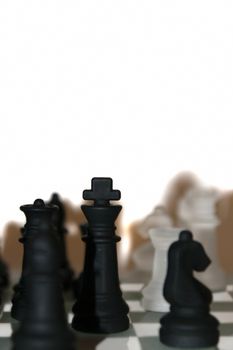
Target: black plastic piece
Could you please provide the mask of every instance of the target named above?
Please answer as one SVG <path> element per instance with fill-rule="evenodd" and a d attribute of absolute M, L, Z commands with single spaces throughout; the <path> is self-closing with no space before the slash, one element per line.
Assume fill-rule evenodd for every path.
<path fill-rule="evenodd" d="M 27 275 L 24 282 L 25 286 L 24 296 L 26 303 L 26 307 L 24 311 L 24 316 L 20 325 L 13 336 L 13 350 L 24 350 L 28 349 L 39 350 L 74 350 L 74 336 L 68 326 L 64 305 L 59 269 L 60 268 L 59 241 L 54 232 L 52 225 L 52 219 L 54 211 L 58 209 L 54 206 L 45 205 L 41 199 L 37 199 L 33 205 L 26 205 L 19 208 L 26 214 L 27 222 L 24 230 L 28 232 L 25 241 L 25 260 L 28 266 Z"/>
<path fill-rule="evenodd" d="M 164 296 L 170 305 L 170 312 L 161 318 L 160 341 L 168 346 L 182 348 L 198 348 L 211 347 L 217 345 L 219 338 L 219 322 L 214 316 L 210 315 L 210 306 L 212 299 L 211 291 L 193 276 L 193 271 L 203 271 L 210 265 L 210 260 L 203 247 L 199 242 L 193 240 L 192 233 L 188 231 L 182 231 L 179 236 L 179 240 L 173 243 L 170 247 L 168 253 L 168 268 L 164 286 Z"/>
<path fill-rule="evenodd" d="M 5 263 L 0 259 L 0 308 L 2 308 L 3 300 L 3 295 L 5 291 L 9 286 L 9 278 L 8 269 Z"/>
<path fill-rule="evenodd" d="M 83 198 L 87 200 L 94 200 L 94 206 L 82 205 L 81 207 L 88 221 L 88 225 L 84 230 L 82 238 L 86 244 L 85 260 L 80 293 L 76 303 L 73 308 L 74 316 L 72 323 L 72 327 L 76 330 L 93 333 L 112 333 L 124 331 L 129 328 L 129 320 L 128 316 L 129 308 L 122 296 L 119 281 L 117 259 L 116 242 L 121 239 L 115 235 L 115 221 L 122 208 L 120 205 L 110 205 L 110 200 L 120 200 L 120 191 L 112 189 L 112 178 L 92 178 L 92 189 L 83 191 Z"/>
<path fill-rule="evenodd" d="M 60 241 L 61 251 L 61 266 L 60 271 L 62 282 L 62 283 L 64 290 L 67 290 L 71 288 L 73 283 L 74 273 L 70 266 L 67 258 L 66 249 L 65 237 L 68 232 L 66 228 L 65 227 L 65 210 L 64 205 L 61 200 L 58 194 L 57 193 L 53 193 L 51 198 L 48 204 L 57 206 L 59 210 L 54 213 L 53 221 L 56 232 Z"/>
<path fill-rule="evenodd" d="M 27 271 L 28 267 L 26 262 L 25 249 L 24 244 L 27 239 L 28 234 L 30 233 L 26 226 L 26 225 L 20 229 L 21 235 L 19 241 L 22 245 L 23 243 L 23 256 L 22 271 L 21 276 L 19 282 L 14 288 L 14 292 L 12 300 L 11 317 L 19 321 L 23 319 L 24 312 L 26 307 L 25 302 L 25 295 L 24 297 L 25 291 L 25 280 L 27 275 Z"/>
<path fill-rule="evenodd" d="M 3 290 L 9 286 L 9 274 L 7 266 L 4 261 L 0 259 L 0 290 Z"/>
<path fill-rule="evenodd" d="M 73 285 L 73 294 L 75 299 L 78 299 L 80 295 L 82 287 L 83 275 L 83 270 L 75 280 L 74 278 Z M 88 224 L 86 223 L 84 223 L 79 225 L 81 236 L 82 239 L 86 237 L 88 234 Z"/>

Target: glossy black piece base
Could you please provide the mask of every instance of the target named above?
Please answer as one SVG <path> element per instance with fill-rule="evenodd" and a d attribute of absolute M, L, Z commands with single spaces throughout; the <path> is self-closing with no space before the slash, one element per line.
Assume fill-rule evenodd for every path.
<path fill-rule="evenodd" d="M 115 333 L 127 330 L 129 327 L 129 319 L 127 315 L 129 311 L 128 305 L 127 305 L 122 297 L 122 293 L 118 293 L 120 294 L 108 296 L 104 295 L 101 296 L 95 295 L 95 299 L 93 301 L 93 296 L 87 294 L 85 299 L 82 294 L 80 295 L 81 301 L 80 298 L 74 306 L 73 310 L 75 315 L 72 322 L 72 328 L 78 331 L 94 333 L 104 333 L 106 334 Z"/>
<path fill-rule="evenodd" d="M 163 317 L 160 321 L 162 326 L 160 330 L 160 341 L 164 344 L 171 347 L 182 348 L 203 348 L 216 346 L 219 339 L 218 322 L 213 316 L 209 315 L 203 315 L 203 317 L 193 318 L 194 319 L 177 318 L 173 317 L 169 314 Z"/>
<path fill-rule="evenodd" d="M 28 337 L 28 332 L 34 333 L 33 329 L 29 330 L 28 327 L 26 332 L 21 331 L 20 334 L 15 334 L 13 337 L 13 345 L 12 350 L 31 350 L 29 349 L 38 350 L 74 350 L 74 335 L 71 336 L 70 331 L 66 333 L 62 333 L 62 329 L 58 329 L 54 332 L 50 332 L 50 335 L 47 331 L 47 336 L 43 336 L 43 332 L 40 338 L 38 338 L 38 332 L 36 329 L 36 336 Z M 46 324 L 41 325 L 41 330 L 46 327 Z"/>
<path fill-rule="evenodd" d="M 109 318 L 111 319 L 102 317 L 100 318 L 95 317 L 93 318 L 88 317 L 90 318 L 75 317 L 72 322 L 72 328 L 78 331 L 89 333 L 106 334 L 110 334 L 115 333 L 122 332 L 128 329 L 129 327 L 129 320 L 127 316 L 123 317 L 125 318 L 115 318 L 117 319 Z"/>

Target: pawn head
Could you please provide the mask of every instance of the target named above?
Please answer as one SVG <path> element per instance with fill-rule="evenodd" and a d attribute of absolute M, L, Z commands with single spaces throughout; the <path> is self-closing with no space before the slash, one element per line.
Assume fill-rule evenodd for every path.
<path fill-rule="evenodd" d="M 41 199 L 36 199 L 33 204 L 34 204 L 34 206 L 38 208 L 42 208 L 45 207 L 45 204 L 43 200 Z"/>
<path fill-rule="evenodd" d="M 179 240 L 183 242 L 189 242 L 193 240 L 193 235 L 191 231 L 188 230 L 184 230 L 180 232 L 179 236 Z"/>

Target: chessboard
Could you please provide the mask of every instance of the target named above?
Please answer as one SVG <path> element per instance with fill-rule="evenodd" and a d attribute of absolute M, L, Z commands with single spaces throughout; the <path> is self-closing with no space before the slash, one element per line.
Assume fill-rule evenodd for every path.
<path fill-rule="evenodd" d="M 77 338 L 77 349 L 82 350 L 110 350 L 155 350 L 164 350 L 172 349 L 160 343 L 158 335 L 160 326 L 159 320 L 163 313 L 145 311 L 141 305 L 141 295 L 142 283 L 122 283 L 121 286 L 124 296 L 130 308 L 130 313 L 131 325 L 129 330 L 116 334 L 112 334 L 107 336 L 83 333 L 79 332 L 75 333 Z M 216 316 L 220 322 L 220 329 L 221 337 L 217 348 L 207 348 L 210 350 L 233 350 L 233 285 L 227 287 L 226 292 L 213 293 L 212 314 Z M 5 303 L 3 315 L 0 321 L 0 350 L 11 350 L 11 338 L 12 330 L 16 326 L 10 315 L 11 303 Z M 69 322 L 71 322 L 72 316 L 71 308 L 73 303 L 71 300 L 66 300 L 66 305 Z"/>

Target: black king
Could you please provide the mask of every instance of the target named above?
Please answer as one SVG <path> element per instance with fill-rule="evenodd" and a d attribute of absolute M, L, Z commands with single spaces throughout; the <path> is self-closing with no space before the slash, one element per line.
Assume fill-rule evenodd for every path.
<path fill-rule="evenodd" d="M 81 208 L 85 215 L 88 221 L 87 232 L 82 238 L 86 245 L 86 249 L 83 276 L 82 285 L 79 297 L 73 308 L 74 316 L 72 323 L 73 328 L 80 331 L 98 333 L 109 333 L 120 332 L 129 328 L 129 323 L 128 315 L 129 309 L 122 296 L 119 282 L 116 244 L 120 239 L 115 233 L 116 228 L 114 223 L 122 208 L 122 205 L 111 205 L 110 200 L 119 200 L 121 196 L 120 191 L 112 189 L 112 178 L 92 178 L 92 189 L 83 191 L 83 198 L 86 200 L 93 200 L 95 205 L 82 205 Z"/>

